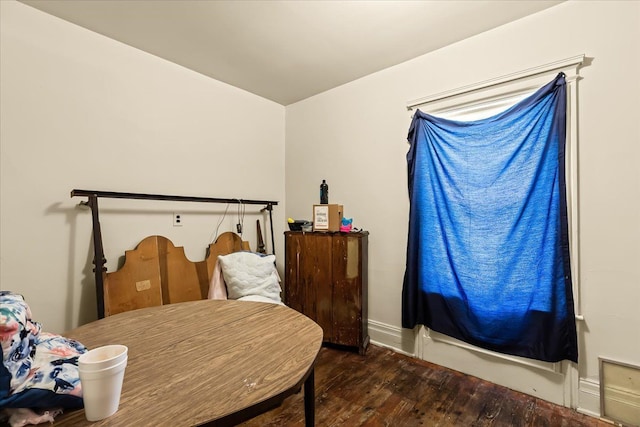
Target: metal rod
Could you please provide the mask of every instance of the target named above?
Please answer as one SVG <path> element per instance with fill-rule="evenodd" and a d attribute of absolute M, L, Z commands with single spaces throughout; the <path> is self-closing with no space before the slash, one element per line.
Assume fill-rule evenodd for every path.
<path fill-rule="evenodd" d="M 187 196 L 166 195 L 137 193 L 114 192 L 108 191 L 84 190 L 75 189 L 71 191 L 71 197 L 80 196 L 93 196 L 105 198 L 137 199 L 150 200 L 172 201 L 191 202 L 214 203 L 250 204 L 255 205 L 277 205 L 278 201 L 256 200 L 249 200 L 233 198 L 234 199 L 224 198 L 218 198 Z"/>

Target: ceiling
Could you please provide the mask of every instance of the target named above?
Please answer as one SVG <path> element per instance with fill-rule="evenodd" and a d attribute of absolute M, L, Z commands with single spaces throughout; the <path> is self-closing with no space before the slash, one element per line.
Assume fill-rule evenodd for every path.
<path fill-rule="evenodd" d="M 290 104 L 359 78 L 558 4 L 565 0 L 483 0 L 365 1 L 259 0 L 255 1 L 151 0 L 20 0 L 24 3 L 83 27 L 234 86 L 284 105 Z"/>

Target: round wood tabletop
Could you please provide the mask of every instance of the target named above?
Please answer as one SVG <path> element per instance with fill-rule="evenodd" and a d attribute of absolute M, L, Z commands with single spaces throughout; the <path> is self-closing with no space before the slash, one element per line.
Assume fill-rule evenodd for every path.
<path fill-rule="evenodd" d="M 275 304 L 227 300 L 205 300 L 159 306 L 126 312 L 104 318 L 65 333 L 66 337 L 76 339 L 89 349 L 108 344 L 123 344 L 129 347 L 128 360 L 118 412 L 104 420 L 92 423 L 87 421 L 82 410 L 68 412 L 56 418 L 55 426 L 80 426 L 84 425 L 135 426 L 152 425 L 191 426 L 204 424 L 217 425 L 216 420 L 232 419 L 236 420 L 253 416 L 280 403 L 283 399 L 297 391 L 311 373 L 322 343 L 322 329 L 310 319 L 287 307 Z"/>

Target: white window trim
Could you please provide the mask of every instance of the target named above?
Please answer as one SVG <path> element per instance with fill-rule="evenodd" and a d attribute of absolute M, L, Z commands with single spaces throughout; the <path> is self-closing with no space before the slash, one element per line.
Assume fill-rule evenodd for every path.
<path fill-rule="evenodd" d="M 564 71 L 569 81 L 570 73 L 577 76 L 579 67 L 584 63 L 585 55 L 583 54 L 539 66 L 502 76 L 469 85 L 428 96 L 407 102 L 407 109 L 410 110 L 430 104 L 437 101 L 453 98 L 465 94 L 479 91 L 501 85 L 505 83 L 513 83 L 520 80 L 536 76 L 542 74 L 556 73 Z"/>
<path fill-rule="evenodd" d="M 579 69 L 586 62 L 583 54 L 503 76 L 439 93 L 407 102 L 406 107 L 412 117 L 414 109 L 419 109 L 426 113 L 443 117 L 456 118 L 466 116 L 465 120 L 480 118 L 480 114 L 492 115 L 507 108 L 538 89 L 550 81 L 560 72 L 564 72 L 566 81 L 567 103 L 567 126 L 565 164 L 567 196 L 567 206 L 574 308 L 576 320 L 584 320 L 581 303 L 580 278 L 578 188 L 578 128 L 577 105 L 577 83 L 579 79 Z M 498 358 L 518 362 L 524 365 L 558 373 L 565 372 L 569 378 L 565 383 L 565 401 L 571 402 L 571 406 L 575 407 L 576 393 L 578 386 L 578 373 L 575 364 L 568 362 L 551 363 L 511 356 L 482 349 L 425 328 L 424 333 L 419 335 L 422 339 L 439 341 L 485 354 L 490 354 Z"/>

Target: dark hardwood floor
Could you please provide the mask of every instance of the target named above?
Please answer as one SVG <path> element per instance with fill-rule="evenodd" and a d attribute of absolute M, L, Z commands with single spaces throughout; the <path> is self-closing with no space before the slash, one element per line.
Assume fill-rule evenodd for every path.
<path fill-rule="evenodd" d="M 397 427 L 424 426 L 492 426 L 611 427 L 607 422 L 583 415 L 569 409 L 455 371 L 399 354 L 387 349 L 371 345 L 364 357 L 352 352 L 330 348 L 322 348 L 315 370 L 316 398 L 316 426 L 390 426 Z M 303 392 L 290 397 L 278 408 L 242 424 L 246 427 L 283 426 L 304 426 Z"/>

